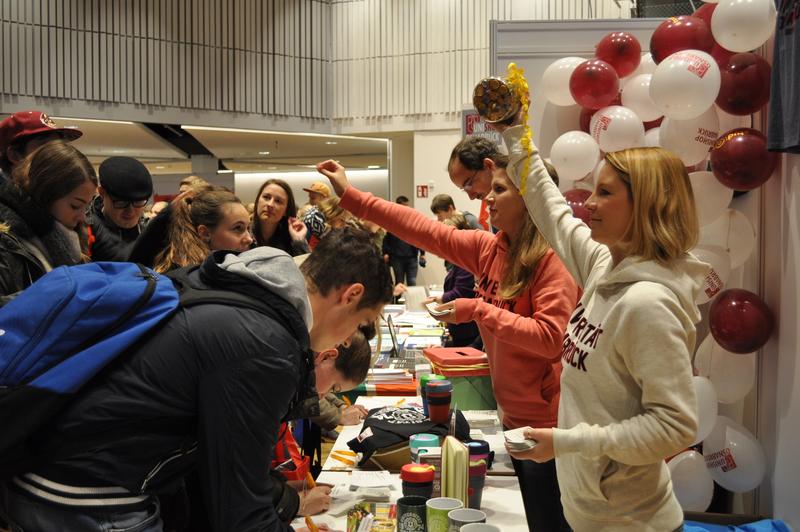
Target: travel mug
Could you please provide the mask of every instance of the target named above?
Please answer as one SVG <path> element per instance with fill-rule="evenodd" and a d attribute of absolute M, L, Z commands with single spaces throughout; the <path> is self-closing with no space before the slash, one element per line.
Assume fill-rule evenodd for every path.
<path fill-rule="evenodd" d="M 430 422 L 441 424 L 447 424 L 449 420 L 450 406 L 453 387 L 451 381 L 447 380 L 428 381 L 426 388 Z"/>

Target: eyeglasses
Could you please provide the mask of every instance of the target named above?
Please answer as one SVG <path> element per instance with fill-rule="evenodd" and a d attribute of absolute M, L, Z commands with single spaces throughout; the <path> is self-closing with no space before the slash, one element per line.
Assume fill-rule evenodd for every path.
<path fill-rule="evenodd" d="M 132 205 L 135 208 L 141 208 L 145 206 L 150 199 L 143 199 L 141 200 L 112 200 L 113 208 L 118 209 L 125 209 Z"/>
<path fill-rule="evenodd" d="M 477 175 L 482 169 L 477 169 L 468 179 L 464 181 L 463 185 L 459 188 L 464 191 L 468 191 L 472 189 L 474 182 L 475 179 Z"/>

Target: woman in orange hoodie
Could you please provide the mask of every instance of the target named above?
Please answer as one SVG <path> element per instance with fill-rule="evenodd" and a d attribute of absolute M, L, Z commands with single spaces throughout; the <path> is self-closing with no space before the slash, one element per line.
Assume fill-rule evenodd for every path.
<path fill-rule="evenodd" d="M 491 190 L 487 197 L 492 226 L 501 230 L 497 235 L 484 231 L 462 231 L 429 219 L 417 211 L 376 197 L 350 186 L 343 167 L 331 160 L 318 164 L 318 171 L 327 176 L 341 199 L 340 205 L 358 217 L 372 221 L 412 245 L 433 253 L 468 270 L 475 276 L 477 299 L 458 298 L 437 308 L 451 311 L 440 320 L 450 323 L 477 322 L 489 360 L 495 397 L 502 412 L 504 426 L 511 429 L 529 425 L 533 427 L 554 427 L 557 420 L 560 368 L 559 357 L 567 322 L 579 298 L 577 285 L 526 214 L 524 201 L 506 173 L 507 159 L 499 156 L 496 161 L 486 160 L 493 176 Z M 561 507 L 554 462 L 538 463 L 514 460 L 529 526 L 533 530 L 569 530 Z"/>

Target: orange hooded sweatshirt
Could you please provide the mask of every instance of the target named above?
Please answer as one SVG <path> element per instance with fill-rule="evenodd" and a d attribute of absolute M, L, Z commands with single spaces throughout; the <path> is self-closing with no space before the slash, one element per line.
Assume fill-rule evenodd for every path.
<path fill-rule="evenodd" d="M 372 221 L 410 244 L 435 254 L 468 270 L 475 275 L 477 299 L 455 299 L 456 319 L 459 323 L 475 321 L 478 325 L 489 360 L 495 398 L 503 412 L 503 422 L 509 429 L 523 426 L 550 427 L 556 426 L 560 385 L 560 355 L 566 326 L 579 298 L 579 291 L 572 277 L 552 250 L 548 251 L 539 262 L 528 286 L 520 296 L 509 300 L 499 296 L 499 286 L 505 266 L 509 243 L 504 233 L 493 234 L 486 231 L 463 231 L 429 219 L 416 210 L 390 202 L 358 190 L 350 186 L 342 197 L 340 205 L 358 217 Z"/>

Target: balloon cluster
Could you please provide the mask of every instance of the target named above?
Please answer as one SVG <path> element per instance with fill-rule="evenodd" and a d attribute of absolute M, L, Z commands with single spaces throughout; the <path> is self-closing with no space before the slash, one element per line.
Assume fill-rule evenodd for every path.
<path fill-rule="evenodd" d="M 579 186 L 596 172 L 604 152 L 650 146 L 671 150 L 682 160 L 689 173 L 701 228 L 700 241 L 692 253 L 712 266 L 695 300 L 699 304 L 710 303 L 708 316 L 711 334 L 697 351 L 695 389 L 698 400 L 699 428 L 696 444 L 703 443 L 703 452 L 687 451 L 673 458 L 669 465 L 676 495 L 685 509 L 703 511 L 709 506 L 714 482 L 734 492 L 754 489 L 763 479 L 765 467 L 763 451 L 753 436 L 743 427 L 717 413 L 717 404 L 739 402 L 753 388 L 756 353 L 771 337 L 774 319 L 767 305 L 756 295 L 745 290 L 725 289 L 732 270 L 741 267 L 755 249 L 755 231 L 745 215 L 728 207 L 735 191 L 754 190 L 770 178 L 777 163 L 777 155 L 767 151 L 765 135 L 751 127 L 751 115 L 763 108 L 769 99 L 771 71 L 769 63 L 753 51 L 763 45 L 774 31 L 777 13 L 773 0 L 709 0 L 691 15 L 665 19 L 651 35 L 648 52 L 642 53 L 642 45 L 633 34 L 622 31 L 610 33 L 597 42 L 594 58 L 566 57 L 553 62 L 544 72 L 539 88 L 552 106 L 580 106 L 578 123 L 555 139 L 549 156 L 562 181 L 581 183 L 562 188 L 575 216 L 585 220 L 589 216 L 585 204 L 591 193 Z"/>

